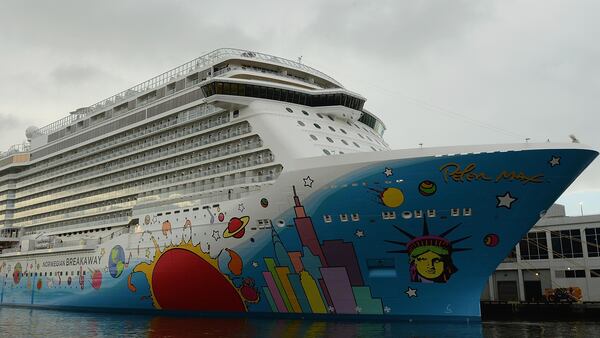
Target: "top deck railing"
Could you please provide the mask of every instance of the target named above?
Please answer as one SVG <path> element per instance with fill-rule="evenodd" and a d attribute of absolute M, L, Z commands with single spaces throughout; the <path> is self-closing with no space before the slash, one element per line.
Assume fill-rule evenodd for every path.
<path fill-rule="evenodd" d="M 164 85 L 196 70 L 205 69 L 223 60 L 230 58 L 241 58 L 251 60 L 259 60 L 273 63 L 307 72 L 327 80 L 337 85 L 342 86 L 337 81 L 325 74 L 313 68 L 297 62 L 283 58 L 266 54 L 239 49 L 227 48 L 221 48 L 206 54 L 128 89 L 92 105 L 88 107 L 78 109 L 77 111 L 64 118 L 54 122 L 37 130 L 37 133 L 48 135 L 87 116 L 92 113 L 124 102 L 128 99 Z"/>
<path fill-rule="evenodd" d="M 23 144 L 18 144 L 10 146 L 10 147 L 7 151 L 1 152 L 0 153 L 0 159 L 4 158 L 11 155 L 19 153 L 26 153 L 30 151 L 30 145 L 27 143 L 21 143 Z"/>

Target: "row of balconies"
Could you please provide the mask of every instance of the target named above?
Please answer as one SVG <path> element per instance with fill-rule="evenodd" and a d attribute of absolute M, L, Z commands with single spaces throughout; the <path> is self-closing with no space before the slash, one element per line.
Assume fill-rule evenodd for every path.
<path fill-rule="evenodd" d="M 22 187 L 57 175 L 57 173 L 61 174 L 66 170 L 60 171 L 65 168 L 68 171 L 74 171 L 87 166 L 91 166 L 100 162 L 116 156 L 134 152 L 134 151 L 179 138 L 194 132 L 200 132 L 229 122 L 228 114 L 222 114 L 226 118 L 219 119 L 215 122 L 207 123 L 200 128 L 188 128 L 192 132 L 185 133 L 180 131 L 177 133 L 171 133 L 170 137 L 163 139 L 162 135 L 170 133 L 167 132 L 158 133 L 152 137 L 143 140 L 152 142 L 140 142 L 136 145 L 126 144 L 131 140 L 141 137 L 135 133 L 128 134 L 122 138 L 109 140 L 105 144 L 112 144 L 123 143 L 119 148 L 108 151 L 104 155 L 98 154 L 89 157 L 87 161 L 72 162 L 72 159 L 67 158 L 64 165 L 56 168 L 49 174 L 35 175 L 30 179 L 23 180 L 17 184 L 17 187 Z M 77 150 L 77 154 L 92 155 L 96 150 L 83 148 Z M 167 127 L 161 125 L 149 128 L 152 133 Z M 27 171 L 29 175 L 40 170 Z M 170 125 L 175 125 L 178 121 L 172 120 L 176 123 Z M 190 121 L 187 118 L 185 122 Z M 181 128 L 185 130 L 185 127 Z"/>
<path fill-rule="evenodd" d="M 85 192 L 92 192 L 104 188 L 114 183 L 126 183 L 125 181 L 135 178 L 139 179 L 154 176 L 158 173 L 165 174 L 172 174 L 173 169 L 188 169 L 192 165 L 196 165 L 201 164 L 205 166 L 212 163 L 208 160 L 225 156 L 229 156 L 231 162 L 232 155 L 236 155 L 243 156 L 262 146 L 262 141 L 255 141 L 246 144 L 237 151 L 228 151 L 225 153 L 216 154 L 210 158 L 198 161 L 198 159 L 189 158 L 184 161 L 179 161 L 175 163 L 168 163 L 165 161 L 159 166 L 155 166 L 151 169 L 125 174 L 118 178 L 106 178 L 101 180 L 95 179 L 99 182 L 93 183 L 92 179 L 82 180 L 79 187 L 73 187 L 58 189 L 46 193 L 39 197 L 34 197 L 29 199 L 15 202 L 15 207 L 20 208 L 41 203 L 48 201 L 52 201 L 69 196 L 78 195 Z M 214 163 L 218 165 L 224 161 L 227 166 L 227 160 L 222 160 Z M 208 173 L 212 172 L 212 168 L 203 171 Z M 230 165 L 237 168 L 237 160 L 236 163 Z M 156 178 L 160 180 L 162 175 Z M 99 176 L 104 177 L 105 175 Z"/>
<path fill-rule="evenodd" d="M 24 230 L 24 235 L 29 235 L 37 231 L 42 230 L 56 228 L 60 227 L 60 228 L 65 230 L 85 228 L 94 227 L 105 225 L 121 225 L 129 223 L 130 216 L 118 216 L 118 213 L 113 215 L 103 215 L 104 219 L 99 220 L 83 221 L 77 219 L 64 222 L 58 222 L 54 224 L 47 224 L 36 226 L 31 227 Z"/>
<path fill-rule="evenodd" d="M 117 172 L 124 168 L 129 169 L 141 166 L 134 163 L 140 159 L 130 155 L 128 160 L 122 158 L 118 160 L 113 160 L 116 166 L 90 168 L 91 173 L 85 171 L 77 174 L 75 177 L 69 177 L 68 174 L 63 175 L 58 179 L 36 188 L 26 188 L 27 196 L 35 193 L 52 189 L 52 188 L 64 186 L 63 182 L 74 183 L 83 179 L 88 180 L 92 179 L 96 177 L 105 176 L 111 173 Z M 249 132 L 249 128 L 241 128 L 223 134 L 218 138 L 210 142 L 206 139 L 202 142 L 184 143 L 180 146 L 175 146 L 170 148 L 167 146 L 159 147 L 146 151 L 152 155 L 141 159 L 145 164 L 153 160 L 161 158 L 163 160 L 179 156 L 184 152 L 188 151 L 195 148 L 201 147 L 208 144 L 223 141 Z M 25 194 L 17 193 L 18 198 Z M 163 151 L 157 151 L 158 148 L 165 150 Z M 204 156 L 206 159 L 214 157 Z M 139 153 L 134 156 L 139 158 Z"/>
<path fill-rule="evenodd" d="M 13 224 L 16 226 L 24 226 L 39 225 L 56 221 L 67 221 L 71 219 L 80 218 L 88 216 L 95 215 L 110 213 L 116 211 L 130 210 L 136 203 L 136 201 L 131 201 L 127 202 L 121 203 L 118 204 L 83 210 L 56 214 L 56 215 L 40 217 L 32 220 L 24 221 L 20 221 L 15 219 Z"/>
<path fill-rule="evenodd" d="M 183 189 L 177 189 L 173 191 L 156 194 L 156 191 L 167 190 L 166 187 L 141 194 L 139 201 L 131 201 L 108 206 L 88 209 L 81 211 L 70 212 L 43 218 L 43 223 L 34 220 L 14 223 L 18 226 L 30 226 L 34 225 L 38 226 L 58 220 L 67 221 L 92 215 L 103 214 L 109 212 L 128 210 L 141 203 L 180 197 L 183 195 L 189 195 L 215 189 L 220 189 L 222 190 L 211 192 L 205 195 L 196 196 L 200 199 L 200 203 L 209 203 L 208 199 L 210 198 L 210 202 L 228 199 L 236 199 L 247 195 L 253 191 L 260 190 L 261 186 L 255 184 L 274 180 L 280 173 L 282 167 L 273 167 L 270 173 L 235 179 L 228 179 L 213 183 L 197 185 L 198 182 L 184 184 L 193 186 Z M 225 192 L 222 188 L 228 187 L 235 188 L 241 188 L 240 185 L 244 187 L 244 191 L 238 191 L 231 193 L 229 191 Z M 175 180 L 169 183 L 175 183 Z"/>
<path fill-rule="evenodd" d="M 121 144 L 137 138 L 155 133 L 161 130 L 172 127 L 178 124 L 188 122 L 189 118 L 179 122 L 176 116 L 173 115 L 162 118 L 161 120 L 156 120 L 130 130 L 116 134 L 114 139 L 109 141 L 103 140 L 98 141 L 91 144 L 80 147 L 71 152 L 33 164 L 28 173 L 34 173 L 52 166 L 67 164 L 75 159 L 85 157 L 95 152 L 112 147 L 114 145 Z M 203 105 L 190 108 L 188 110 L 198 110 L 197 118 L 222 111 L 222 109 L 207 105 Z M 177 113 L 178 115 L 187 112 L 185 111 Z M 151 124 L 154 125 L 149 128 L 147 127 Z"/>
<path fill-rule="evenodd" d="M 96 200 L 101 199 L 103 200 L 112 199 L 109 195 L 111 193 L 106 193 L 102 194 L 97 194 L 93 196 L 79 198 L 66 202 L 53 203 L 52 208 L 64 208 L 77 205 L 92 203 Z M 193 157 L 183 161 L 179 161 L 177 166 L 171 165 L 153 168 L 152 170 L 143 170 L 141 175 L 153 174 L 158 172 L 175 168 L 184 165 L 188 165 L 196 162 Z M 244 144 L 244 146 L 235 149 L 227 150 L 220 152 L 216 152 L 217 157 L 235 153 L 241 150 L 248 150 L 260 147 L 261 143 L 256 137 L 256 141 L 250 143 Z M 25 210 L 14 215 L 17 217 L 24 217 L 31 214 L 30 210 Z M 232 170 L 238 169 L 238 163 L 233 163 L 226 167 Z M 18 203 L 18 208 L 23 208 L 32 205 L 32 203 Z M 206 160 L 208 156 L 202 156 L 201 160 Z M 55 197 L 49 202 L 56 202 Z M 215 171 L 210 169 L 209 173 Z M 41 208 L 46 206 L 40 206 Z M 37 210 L 35 213 L 39 213 Z"/>
<path fill-rule="evenodd" d="M 113 197 L 121 197 L 124 195 L 131 195 L 135 193 L 139 193 L 142 189 L 150 189 L 158 187 L 164 188 L 174 185 L 172 184 L 183 182 L 188 183 L 201 177 L 204 177 L 234 170 L 233 167 L 222 167 L 202 172 L 195 171 L 197 172 L 190 174 L 178 175 L 167 180 L 152 182 L 142 182 L 138 185 L 132 188 L 126 189 L 122 189 Z M 245 168 L 262 164 L 272 162 L 273 158 L 272 156 L 265 156 L 250 162 L 247 161 L 235 166 L 241 168 Z M 54 210 L 64 208 L 64 205 L 54 206 L 55 205 L 48 207 L 52 209 L 36 209 L 34 214 L 38 214 L 51 211 L 54 212 Z M 22 216 L 17 213 L 14 220 L 15 224 L 22 224 L 22 223 L 17 216 Z M 70 203 L 73 204 L 78 202 L 76 201 Z M 33 222 L 36 220 L 32 220 L 29 222 Z M 34 223 L 26 223 L 30 225 Z M 52 196 L 54 200 L 56 197 Z M 30 212 L 26 214 L 32 214 Z"/>
<path fill-rule="evenodd" d="M 238 128 L 226 134 L 225 133 L 221 134 L 219 138 L 215 138 L 211 141 L 205 140 L 204 142 L 190 143 L 188 146 L 187 150 L 191 149 L 195 146 L 199 147 L 225 140 L 250 132 L 249 126 Z M 44 186 L 40 186 L 36 188 L 32 187 L 23 189 L 16 193 L 16 198 L 20 199 L 27 196 L 44 191 L 50 190 L 54 188 L 64 186 L 64 184 L 55 182 L 53 184 Z M 119 168 L 115 168 L 110 172 L 118 171 Z M 104 172 L 101 176 L 104 176 L 108 173 Z M 73 184 L 72 179 L 69 179 L 69 182 Z M 106 155 L 106 159 L 110 158 L 109 155 Z M 84 179 L 89 181 L 89 176 Z M 176 156 L 176 153 L 171 156 L 172 157 Z M 155 144 L 159 144 L 158 140 Z M 164 154 L 158 154 L 160 155 L 164 156 Z M 138 149 L 132 150 L 134 151 Z"/>

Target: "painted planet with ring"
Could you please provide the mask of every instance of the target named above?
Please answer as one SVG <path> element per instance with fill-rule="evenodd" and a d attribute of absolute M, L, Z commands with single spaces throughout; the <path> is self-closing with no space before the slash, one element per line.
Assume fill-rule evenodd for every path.
<path fill-rule="evenodd" d="M 499 236 L 496 234 L 488 234 L 484 237 L 483 241 L 486 246 L 490 247 L 494 247 L 498 245 L 499 243 Z"/>
<path fill-rule="evenodd" d="M 235 238 L 242 238 L 245 233 L 245 228 L 248 223 L 250 218 L 248 216 L 244 216 L 240 218 L 235 217 L 231 218 L 223 235 L 224 238 L 234 237 Z"/>
<path fill-rule="evenodd" d="M 424 196 L 429 196 L 433 195 L 437 191 L 437 187 L 435 183 L 433 181 L 427 180 L 423 180 L 419 185 L 418 189 L 420 194 Z"/>

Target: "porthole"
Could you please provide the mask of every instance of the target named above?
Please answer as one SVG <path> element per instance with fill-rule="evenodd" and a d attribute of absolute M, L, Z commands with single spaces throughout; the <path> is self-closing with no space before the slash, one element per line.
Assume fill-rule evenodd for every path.
<path fill-rule="evenodd" d="M 302 113 L 307 116 L 309 116 L 309 113 L 307 111 L 303 110 L 302 109 Z"/>
<path fill-rule="evenodd" d="M 346 145 L 348 145 L 348 142 L 346 140 L 342 139 L 341 138 L 341 142 Z"/>
<path fill-rule="evenodd" d="M 347 134 L 347 133 L 344 129 L 340 128 L 340 130 L 343 134 Z"/>
<path fill-rule="evenodd" d="M 321 126 L 319 124 L 315 123 L 314 122 L 314 126 L 318 129 L 321 129 Z"/>
<path fill-rule="evenodd" d="M 331 127 L 333 126 L 328 126 L 329 129 L 334 132 L 336 131 L 335 128 Z"/>
<path fill-rule="evenodd" d="M 331 143 L 335 142 L 329 137 L 326 137 L 327 140 Z"/>
<path fill-rule="evenodd" d="M 323 117 L 323 115 L 319 113 L 316 113 L 317 116 L 322 119 Z"/>
<path fill-rule="evenodd" d="M 298 123 L 298 125 L 303 126 L 305 126 L 305 123 L 301 121 L 297 121 Z"/>
<path fill-rule="evenodd" d="M 408 219 L 412 218 L 412 213 L 409 211 L 404 211 L 402 214 L 402 216 L 404 219 Z"/>
<path fill-rule="evenodd" d="M 327 155 L 330 155 L 331 153 L 329 150 L 325 149 L 323 149 L 323 153 Z"/>
<path fill-rule="evenodd" d="M 354 142 L 352 143 L 358 148 L 360 148 L 360 145 L 358 143 Z"/>
<path fill-rule="evenodd" d="M 285 222 L 283 219 L 278 219 L 276 223 L 278 227 L 284 227 L 286 223 Z"/>
<path fill-rule="evenodd" d="M 319 139 L 314 135 L 311 134 L 310 136 L 311 138 L 312 139 L 316 141 Z"/>
<path fill-rule="evenodd" d="M 286 106 L 286 110 L 290 113 L 293 113 L 293 110 L 291 108 L 287 107 Z"/>

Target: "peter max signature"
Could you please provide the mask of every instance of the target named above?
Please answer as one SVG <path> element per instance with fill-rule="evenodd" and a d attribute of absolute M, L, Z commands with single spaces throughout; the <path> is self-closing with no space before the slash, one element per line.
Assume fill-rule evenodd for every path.
<path fill-rule="evenodd" d="M 446 183 L 450 180 L 457 182 L 462 182 L 485 181 L 493 182 L 508 181 L 518 181 L 524 184 L 531 183 L 542 183 L 544 175 L 543 174 L 533 175 L 527 175 L 521 171 L 510 171 L 504 170 L 495 176 L 491 176 L 482 171 L 477 171 L 476 164 L 472 163 L 469 164 L 463 169 L 460 164 L 453 162 L 442 165 L 439 170 L 440 170 Z"/>

